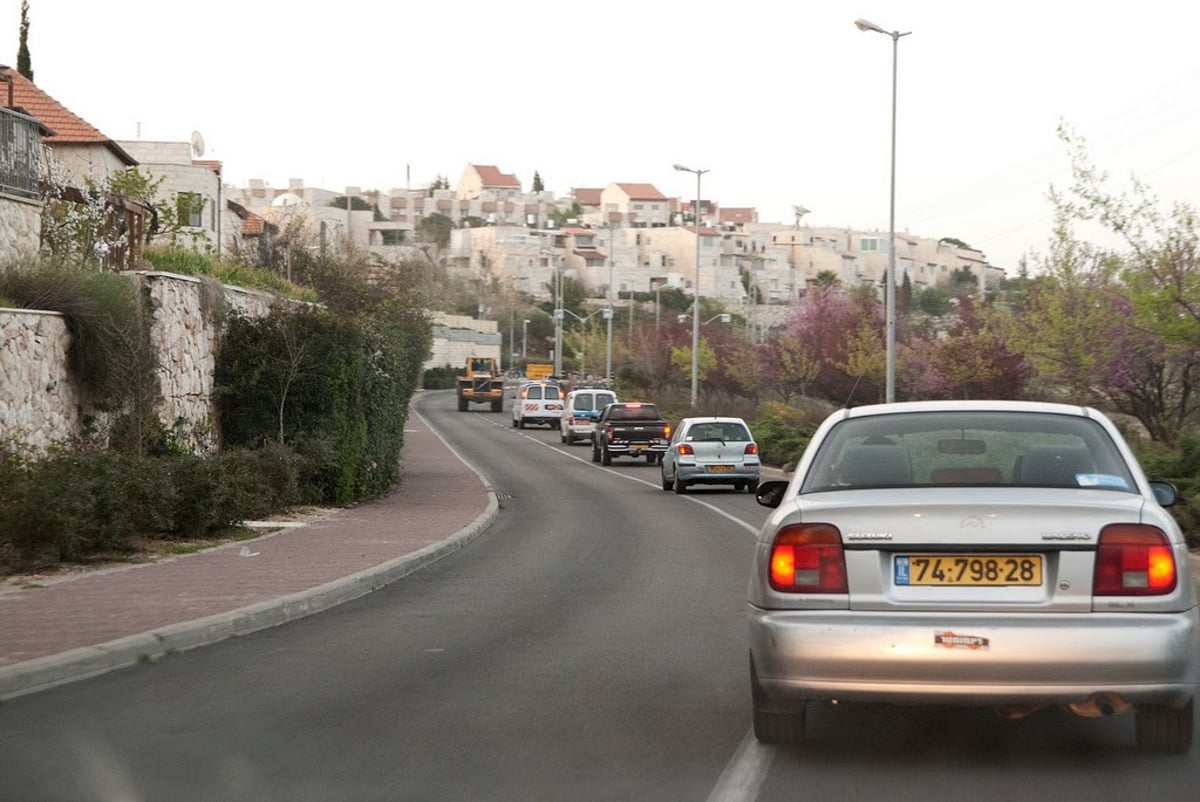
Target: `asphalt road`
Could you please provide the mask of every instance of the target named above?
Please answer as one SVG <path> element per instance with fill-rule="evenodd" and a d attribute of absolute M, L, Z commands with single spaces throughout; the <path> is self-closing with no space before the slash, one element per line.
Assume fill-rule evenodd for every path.
<path fill-rule="evenodd" d="M 1192 759 L 1142 755 L 1132 749 L 1132 718 L 1088 722 L 1051 711 L 1015 723 L 978 711 L 844 707 L 813 712 L 808 743 L 790 748 L 761 747 L 751 738 L 743 602 L 755 528 L 766 516 L 749 495 L 716 488 L 677 496 L 659 489 L 657 467 L 620 459 L 609 469 L 592 464 L 586 446 L 567 447 L 548 429 L 513 430 L 506 414 L 455 412 L 450 395 L 430 395 L 423 414 L 491 480 L 502 508 L 493 528 L 456 554 L 373 594 L 301 621 L 0 705 L 0 799 L 144 800 L 493 800 L 916 799 L 1195 800 L 1200 771 Z"/>

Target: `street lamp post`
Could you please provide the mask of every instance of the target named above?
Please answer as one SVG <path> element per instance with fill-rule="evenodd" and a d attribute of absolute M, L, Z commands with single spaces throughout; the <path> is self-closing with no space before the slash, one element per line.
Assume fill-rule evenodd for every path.
<path fill-rule="evenodd" d="M 523 334 L 521 354 L 523 361 L 527 361 L 527 333 L 530 320 L 524 318 L 523 323 Z"/>
<path fill-rule="evenodd" d="M 694 221 L 696 237 L 693 325 L 691 381 L 691 406 L 696 407 L 698 392 L 700 312 L 700 271 L 701 257 L 700 253 L 701 239 L 700 218 L 701 178 L 703 174 L 711 170 L 705 169 L 693 169 L 677 163 L 672 166 L 677 171 L 695 173 L 697 182 L 696 199 L 694 210 Z"/>
<path fill-rule="evenodd" d="M 607 330 L 606 335 L 606 366 L 605 377 L 610 387 L 612 383 L 612 316 L 613 294 L 613 273 L 615 242 L 615 226 L 611 222 L 606 226 L 609 230 L 609 271 L 607 293 L 608 313 L 605 317 Z"/>
<path fill-rule="evenodd" d="M 890 234 L 889 257 L 887 270 L 886 303 L 886 402 L 891 403 L 895 401 L 895 336 L 896 332 L 895 283 L 895 260 L 896 256 L 895 233 L 895 189 L 897 80 L 898 42 L 902 36 L 910 35 L 911 32 L 888 31 L 864 19 L 857 19 L 854 24 L 861 31 L 868 31 L 880 33 L 891 38 L 893 45 L 891 130 L 889 230 Z"/>

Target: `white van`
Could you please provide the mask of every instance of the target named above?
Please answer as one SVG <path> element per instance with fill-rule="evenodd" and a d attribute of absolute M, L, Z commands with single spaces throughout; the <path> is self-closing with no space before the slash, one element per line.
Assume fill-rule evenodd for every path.
<path fill-rule="evenodd" d="M 554 428 L 558 426 L 563 414 L 564 402 L 561 388 L 557 383 L 549 381 L 528 381 L 521 384 L 512 405 L 512 428 L 523 428 L 532 424 L 546 425 Z"/>
<path fill-rule="evenodd" d="M 618 402 L 613 390 L 602 388 L 582 388 L 570 391 L 566 397 L 564 410 L 560 423 L 560 434 L 562 442 L 569 445 L 578 440 L 590 440 L 595 422 L 608 404 Z"/>

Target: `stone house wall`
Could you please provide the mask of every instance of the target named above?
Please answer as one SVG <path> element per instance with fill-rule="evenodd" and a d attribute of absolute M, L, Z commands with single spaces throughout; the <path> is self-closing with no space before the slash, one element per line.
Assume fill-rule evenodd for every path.
<path fill-rule="evenodd" d="M 22 199 L 0 193 L 0 265 L 34 258 L 38 252 L 40 242 L 41 218 L 41 202 Z"/>

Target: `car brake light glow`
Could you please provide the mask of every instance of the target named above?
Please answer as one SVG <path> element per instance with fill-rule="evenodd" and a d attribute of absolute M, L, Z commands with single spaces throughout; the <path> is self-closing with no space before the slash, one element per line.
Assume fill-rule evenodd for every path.
<path fill-rule="evenodd" d="M 827 524 L 795 524 L 786 526 L 777 533 L 772 546 L 769 568 L 770 585 L 774 590 L 792 593 L 847 593 L 847 579 L 841 535 L 837 527 Z"/>
<path fill-rule="evenodd" d="M 1145 596 L 1170 594 L 1177 585 L 1177 570 L 1171 546 L 1165 534 L 1157 527 L 1135 524 L 1116 524 L 1105 527 L 1100 534 L 1096 557 L 1093 593 L 1098 596 L 1124 595 Z"/>
<path fill-rule="evenodd" d="M 693 455 L 694 451 L 693 447 L 687 443 L 681 443 L 678 448 L 678 453 L 681 455 Z"/>
<path fill-rule="evenodd" d="M 750 443 L 745 446 L 744 453 L 747 455 L 754 455 L 758 454 L 758 447 L 756 443 Z"/>

